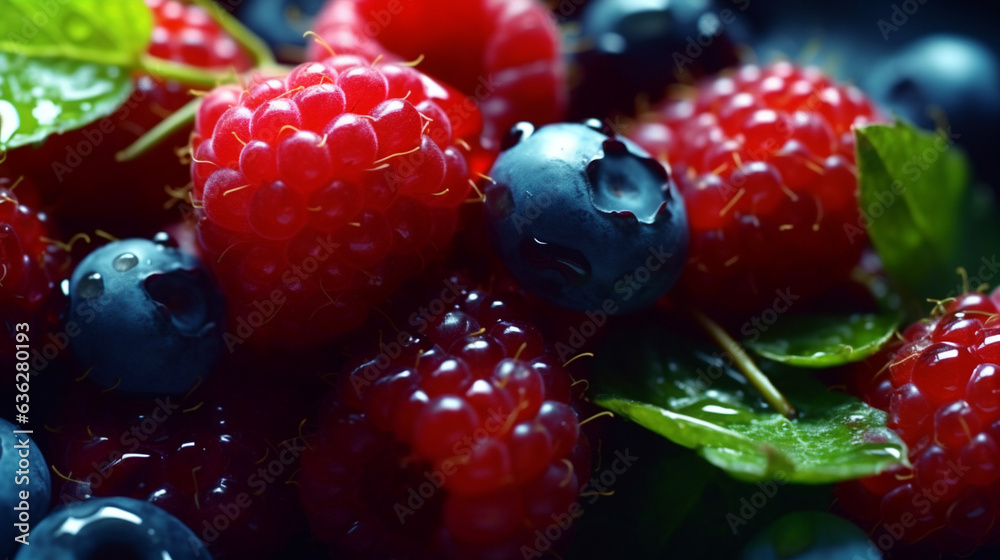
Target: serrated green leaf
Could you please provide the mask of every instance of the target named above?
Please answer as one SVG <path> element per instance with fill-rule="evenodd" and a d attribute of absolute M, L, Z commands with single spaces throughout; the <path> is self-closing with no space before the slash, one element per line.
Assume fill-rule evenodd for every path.
<path fill-rule="evenodd" d="M 957 267 L 979 267 L 983 259 L 994 257 L 1000 244 L 1000 234 L 995 207 L 975 205 L 976 212 L 970 212 L 972 191 L 968 161 L 947 130 L 932 133 L 918 130 L 904 123 L 889 125 L 872 125 L 856 128 L 856 137 L 861 211 L 872 242 L 897 288 L 912 301 L 923 305 L 928 298 L 941 299 L 965 289 L 956 272 Z M 988 240 L 987 244 L 969 244 L 968 239 Z"/>
<path fill-rule="evenodd" d="M 38 141 L 49 135 L 79 127 L 111 113 L 119 107 L 132 91 L 131 71 L 139 65 L 150 38 L 152 27 L 151 12 L 142 0 L 118 0 L 111 2 L 96 0 L 0 0 L 0 105 L 0 149 L 8 149 Z"/>
<path fill-rule="evenodd" d="M 772 363 L 768 374 L 800 414 L 790 421 L 768 407 L 729 365 L 726 355 L 691 337 L 657 328 L 645 328 L 641 333 L 623 332 L 613 335 L 594 363 L 595 393 L 594 402 L 684 446 L 697 450 L 706 460 L 743 480 L 783 479 L 801 483 L 827 483 L 875 474 L 906 461 L 905 445 L 885 424 L 886 414 L 844 394 L 830 391 L 812 378 Z"/>
<path fill-rule="evenodd" d="M 838 366 L 862 360 L 875 353 L 892 338 L 899 322 L 897 314 L 882 314 L 860 313 L 847 316 L 823 315 L 801 315 L 784 317 L 755 340 L 749 340 L 744 343 L 756 353 L 766 358 L 793 366 L 809 368 L 825 368 Z"/>

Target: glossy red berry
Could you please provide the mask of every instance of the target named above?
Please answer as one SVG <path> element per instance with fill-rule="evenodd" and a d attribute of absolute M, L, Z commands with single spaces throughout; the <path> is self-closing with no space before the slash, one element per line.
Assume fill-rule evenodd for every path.
<path fill-rule="evenodd" d="M 378 353 L 359 359 L 341 374 L 338 388 L 321 411 L 320 426 L 303 458 L 300 492 L 314 536 L 333 545 L 336 551 L 358 558 L 418 557 L 489 558 L 500 549 L 517 552 L 522 544 L 530 547 L 535 530 L 544 530 L 560 512 L 570 511 L 589 466 L 589 456 L 575 411 L 568 404 L 568 376 L 562 368 L 553 365 L 540 333 L 521 310 L 525 307 L 518 294 L 495 294 L 464 288 L 457 294 L 449 294 L 450 305 L 431 305 L 410 317 L 409 323 L 415 330 L 382 343 Z M 356 533 L 362 525 L 367 532 L 366 547 L 358 548 Z M 446 285 L 461 286 L 461 281 L 453 277 Z"/>
<path fill-rule="evenodd" d="M 324 42 L 315 44 L 310 49 L 315 60 L 329 55 L 329 50 L 395 61 L 421 60 L 418 69 L 455 88 L 469 97 L 444 108 L 459 136 L 469 136 L 464 132 L 479 127 L 479 115 L 467 105 L 474 103 L 482 112 L 482 145 L 489 150 L 498 150 L 500 141 L 512 125 L 523 120 L 539 125 L 559 121 L 565 112 L 567 101 L 564 64 L 559 52 L 560 36 L 557 27 L 543 4 L 534 0 L 418 1 L 405 4 L 384 0 L 350 0 L 328 3 L 317 19 L 315 29 Z M 396 86 L 400 94 L 413 83 Z M 366 107 L 376 99 L 364 102 Z"/>
<path fill-rule="evenodd" d="M 817 70 L 781 62 L 767 67 L 745 66 L 701 83 L 690 97 L 667 101 L 645 116 L 629 135 L 653 155 L 670 163 L 686 204 L 691 230 L 690 256 L 681 281 L 683 290 L 712 307 L 740 311 L 760 310 L 787 291 L 802 301 L 847 278 L 867 243 L 856 200 L 857 185 L 852 127 L 880 119 L 877 110 L 856 87 L 837 84 Z"/>
<path fill-rule="evenodd" d="M 446 90 L 410 67 L 368 61 L 346 55 L 297 66 L 285 79 L 258 77 L 242 93 L 234 87 L 222 87 L 207 95 L 197 116 L 192 145 L 193 198 L 200 209 L 199 239 L 228 296 L 235 326 L 243 331 L 229 341 L 239 345 L 248 339 L 263 344 L 310 345 L 356 328 L 374 306 L 440 254 L 453 235 L 458 207 L 471 189 L 461 141 L 447 122 L 432 130 L 429 126 L 444 113 L 438 103 L 450 103 Z M 449 136 L 431 138 L 433 131 Z"/>
<path fill-rule="evenodd" d="M 1000 509 L 1000 423 L 1000 365 L 990 343 L 1000 321 L 1000 295 L 966 294 L 943 304 L 936 315 L 904 330 L 902 346 L 891 356 L 889 364 L 874 380 L 869 374 L 863 392 L 868 403 L 888 409 L 888 424 L 908 445 L 911 468 L 902 468 L 854 483 L 844 483 L 839 490 L 849 513 L 861 519 L 877 522 L 882 531 L 905 526 L 895 538 L 909 544 L 922 541 L 948 553 L 966 553 L 979 546 L 1000 541 L 1000 530 L 993 524 Z M 874 512 L 864 504 L 881 503 L 880 508 Z"/>

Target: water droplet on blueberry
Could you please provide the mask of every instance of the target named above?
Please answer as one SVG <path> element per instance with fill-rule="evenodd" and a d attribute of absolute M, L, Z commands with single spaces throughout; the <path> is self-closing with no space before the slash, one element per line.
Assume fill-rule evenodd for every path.
<path fill-rule="evenodd" d="M 535 130 L 534 125 L 528 122 L 519 122 L 512 127 L 505 136 L 501 143 L 501 150 L 506 150 L 531 136 Z"/>
<path fill-rule="evenodd" d="M 104 292 L 104 284 L 103 279 L 99 273 L 94 272 L 89 274 L 78 283 L 77 290 L 79 297 L 86 299 L 93 299 L 101 296 Z"/>
<path fill-rule="evenodd" d="M 177 247 L 179 246 L 176 240 L 171 235 L 166 232 L 161 231 L 157 233 L 153 236 L 152 241 L 158 245 L 161 245 L 167 247 Z"/>
<path fill-rule="evenodd" d="M 123 253 L 115 258 L 112 264 L 112 266 L 116 271 L 123 272 L 130 270 L 136 266 L 139 262 L 138 257 L 131 253 Z"/>
<path fill-rule="evenodd" d="M 99 385 L 127 393 L 149 394 L 175 393 L 188 390 L 195 380 L 210 375 L 221 354 L 224 323 L 224 302 L 208 271 L 196 258 L 174 247 L 143 239 L 127 239 L 108 244 L 90 253 L 80 264 L 70 280 L 70 319 L 81 323 L 81 332 L 70 341 L 72 350 L 79 362 L 93 366 L 88 378 Z M 156 236 L 162 241 L 168 238 Z"/>

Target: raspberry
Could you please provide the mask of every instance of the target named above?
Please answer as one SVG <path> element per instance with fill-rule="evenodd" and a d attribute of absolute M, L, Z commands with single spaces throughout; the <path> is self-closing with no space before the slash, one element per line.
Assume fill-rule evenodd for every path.
<path fill-rule="evenodd" d="M 117 111 L 82 128 L 47 138 L 40 147 L 26 146 L 11 152 L 4 165 L 12 176 L 26 175 L 41 187 L 45 206 L 64 223 L 71 222 L 73 229 L 90 230 L 96 218 L 107 230 L 139 236 L 151 236 L 177 215 L 164 211 L 164 204 L 170 199 L 163 186 L 182 187 L 189 179 L 186 166 L 180 163 L 174 149 L 186 143 L 188 131 L 179 132 L 164 140 L 160 146 L 132 162 L 115 162 L 115 154 L 127 147 L 156 124 L 192 99 L 189 86 L 173 81 L 158 80 L 148 75 L 135 76 L 135 90 Z M 170 61 L 212 69 L 248 70 L 254 64 L 250 55 L 212 19 L 203 7 L 176 0 L 146 0 L 155 21 L 147 54 Z"/>
<path fill-rule="evenodd" d="M 837 85 L 817 70 L 780 62 L 768 67 L 746 66 L 701 84 L 692 98 L 667 101 L 644 119 L 629 135 L 653 155 L 670 161 L 687 206 L 691 230 L 690 258 L 681 282 L 684 290 L 704 303 L 733 311 L 754 311 L 771 304 L 777 290 L 787 290 L 804 300 L 847 278 L 867 243 L 861 227 L 848 231 L 844 226 L 858 224 L 857 185 L 852 127 L 879 119 L 876 109 L 856 87 Z"/>
<path fill-rule="evenodd" d="M 296 67 L 286 78 L 256 78 L 244 93 L 235 87 L 221 87 L 206 97 L 198 113 L 192 144 L 193 199 L 200 208 L 199 236 L 207 258 L 213 264 L 235 315 L 236 335 L 226 336 L 231 349 L 252 335 L 257 340 L 299 345 L 318 343 L 359 326 L 371 306 L 383 300 L 443 249 L 454 233 L 458 207 L 466 199 L 470 186 L 465 158 L 443 109 L 454 102 L 445 89 L 410 67 L 394 64 L 376 65 L 354 56 L 345 55 Z"/>
<path fill-rule="evenodd" d="M 70 263 L 67 253 L 52 243 L 56 237 L 45 213 L 36 213 L 19 202 L 17 194 L 4 186 L 0 186 L 0 315 L 3 327 L 2 331 L 9 341 L 14 341 L 16 332 L 27 332 L 29 340 L 41 340 L 45 333 L 60 322 L 62 304 L 66 301 L 57 285 L 68 276 Z M 0 349 L 0 358 L 12 364 L 14 347 L 12 342 Z M 28 329 L 17 328 L 18 323 L 28 323 Z M 8 184 L 8 180 L 0 180 L 0 185 Z M 24 192 L 25 185 L 19 185 Z"/>
<path fill-rule="evenodd" d="M 567 102 L 564 65 L 559 51 L 560 39 L 558 30 L 545 6 L 535 0 L 429 0 L 409 1 L 403 7 L 396 0 L 340 0 L 327 2 L 316 23 L 316 31 L 335 52 L 357 54 L 374 58 L 381 55 L 392 61 L 421 59 L 420 68 L 431 76 L 456 88 L 476 101 L 484 116 L 482 144 L 488 150 L 498 150 L 501 139 L 513 125 L 522 120 L 539 125 L 559 121 L 563 116 Z M 466 108 L 451 118 L 456 128 L 471 120 Z M 311 46 L 313 59 L 328 53 L 321 44 Z"/>
<path fill-rule="evenodd" d="M 1000 542 L 1000 527 L 994 524 L 1000 510 L 1000 342 L 1000 290 L 989 296 L 971 292 L 947 303 L 935 317 L 913 324 L 903 334 L 903 343 L 874 379 L 869 373 L 862 384 L 867 402 L 888 412 L 888 424 L 908 445 L 911 468 L 900 468 L 872 477 L 845 483 L 838 488 L 845 510 L 865 522 L 875 522 L 895 539 L 910 545 L 923 540 L 942 551 L 965 554 L 980 544 Z"/>
<path fill-rule="evenodd" d="M 204 68 L 234 68 L 240 71 L 251 69 L 253 60 L 249 53 L 215 22 L 203 7 L 176 0 L 145 0 L 154 16 L 154 27 L 147 53 L 154 57 Z M 137 88 L 142 92 L 151 96 L 150 109 L 136 116 L 132 121 L 141 126 L 150 127 L 163 118 L 163 112 L 169 113 L 177 109 L 191 99 L 189 88 L 175 82 L 157 80 L 149 76 L 141 76 L 137 81 Z"/>
<path fill-rule="evenodd" d="M 515 558 L 542 531 L 573 510 L 579 486 L 589 477 L 589 451 L 570 402 L 569 376 L 547 350 L 541 334 L 531 323 L 527 305 L 518 293 L 465 289 L 453 296 L 454 304 L 442 306 L 440 297 L 409 318 L 420 334 L 403 333 L 380 345 L 381 351 L 346 366 L 337 388 L 321 411 L 319 428 L 303 457 L 300 493 L 314 535 L 350 558 Z M 463 286 L 459 278 L 451 277 L 446 286 Z"/>

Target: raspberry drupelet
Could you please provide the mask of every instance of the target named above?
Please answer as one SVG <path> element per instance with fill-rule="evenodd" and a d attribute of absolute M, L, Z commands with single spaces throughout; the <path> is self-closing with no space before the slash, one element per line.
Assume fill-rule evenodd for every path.
<path fill-rule="evenodd" d="M 934 317 L 916 323 L 904 330 L 902 345 L 873 379 L 870 372 L 861 384 L 865 399 L 873 406 L 888 410 L 888 424 L 908 445 L 910 467 L 897 468 L 877 476 L 840 484 L 839 499 L 845 510 L 869 528 L 877 528 L 872 540 L 902 541 L 904 546 L 923 542 L 948 553 L 967 553 L 979 545 L 1000 542 L 1000 526 L 996 522 L 1000 508 L 1000 327 L 999 294 L 968 293 L 940 304 Z"/>
<path fill-rule="evenodd" d="M 629 136 L 653 155 L 669 162 L 686 203 L 691 232 L 689 260 L 681 281 L 683 289 L 709 307 L 742 312 L 755 311 L 771 304 L 778 290 L 787 290 L 804 301 L 848 277 L 868 242 L 863 227 L 859 227 L 853 126 L 880 120 L 879 114 L 863 93 L 853 86 L 839 85 L 815 68 L 800 68 L 784 61 L 767 67 L 745 66 L 701 83 L 689 96 L 668 101 L 643 117 Z"/>
<path fill-rule="evenodd" d="M 455 134 L 446 112 L 462 98 L 406 64 L 379 64 L 356 56 L 344 55 L 295 67 L 285 78 L 256 77 L 244 88 L 225 86 L 212 91 L 204 100 L 197 115 L 192 142 L 192 198 L 199 211 L 199 238 L 206 257 L 214 268 L 231 305 L 235 332 L 226 337 L 230 348 L 247 340 L 298 346 L 318 343 L 359 326 L 371 308 L 443 253 L 455 230 L 459 206 L 466 200 L 471 187 L 464 152 L 467 144 Z"/>
<path fill-rule="evenodd" d="M 532 323 L 527 305 L 518 293 L 466 289 L 440 314 L 412 321 L 418 331 L 394 337 L 386 333 L 378 352 L 359 357 L 342 371 L 336 390 L 321 409 L 319 427 L 303 457 L 299 489 L 315 537 L 329 543 L 335 552 L 353 558 L 520 558 L 540 531 L 573 514 L 580 486 L 590 477 L 589 446 L 570 402 L 570 379 Z"/>

